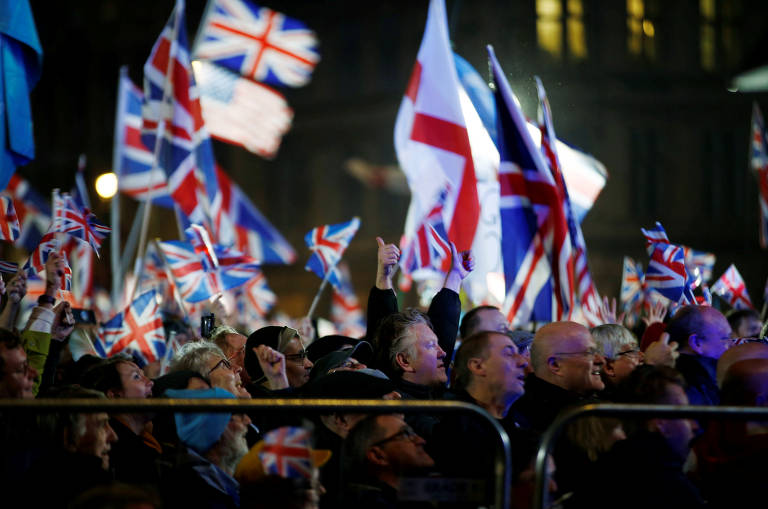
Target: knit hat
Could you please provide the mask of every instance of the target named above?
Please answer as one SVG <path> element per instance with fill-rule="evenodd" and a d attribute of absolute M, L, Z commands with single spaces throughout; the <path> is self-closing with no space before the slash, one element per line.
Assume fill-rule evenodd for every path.
<path fill-rule="evenodd" d="M 220 438 L 226 429 L 231 417 L 231 413 L 221 412 L 204 414 L 184 412 L 175 414 L 175 420 L 178 437 L 185 445 L 204 455 Z M 201 390 L 187 389 L 170 389 L 165 392 L 165 396 L 176 399 L 237 399 L 231 393 L 218 387 Z"/>
<path fill-rule="evenodd" d="M 277 351 L 282 353 L 291 339 L 300 335 L 296 329 L 284 326 L 267 326 L 251 333 L 246 342 L 244 365 L 246 371 L 253 381 L 257 381 L 264 376 L 256 354 L 254 348 L 263 344 L 268 346 Z"/>

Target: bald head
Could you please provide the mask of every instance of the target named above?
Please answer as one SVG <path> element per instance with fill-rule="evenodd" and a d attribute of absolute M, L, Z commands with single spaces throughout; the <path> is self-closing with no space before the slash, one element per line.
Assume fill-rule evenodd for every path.
<path fill-rule="evenodd" d="M 583 346 L 584 341 L 592 341 L 590 331 L 582 325 L 575 322 L 564 321 L 562 322 L 554 322 L 546 325 L 537 331 L 530 349 L 531 353 L 531 363 L 535 374 L 540 377 L 543 372 L 547 367 L 547 362 L 549 357 L 556 353 L 573 351 L 572 345 L 578 348 Z"/>
<path fill-rule="evenodd" d="M 718 386 L 722 388 L 725 375 L 729 368 L 737 362 L 749 359 L 768 359 L 768 345 L 757 342 L 748 342 L 730 348 L 718 359 L 716 375 Z"/>
<path fill-rule="evenodd" d="M 721 404 L 730 405 L 761 406 L 768 406 L 768 358 L 753 358 L 735 362 L 729 366 L 723 377 L 721 396 Z"/>

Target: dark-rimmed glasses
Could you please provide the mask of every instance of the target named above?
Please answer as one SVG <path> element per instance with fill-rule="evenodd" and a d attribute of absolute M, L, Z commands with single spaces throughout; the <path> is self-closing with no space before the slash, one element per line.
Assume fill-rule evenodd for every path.
<path fill-rule="evenodd" d="M 419 436 L 408 424 L 399 431 L 391 436 L 371 444 L 371 447 L 380 446 L 388 442 L 402 438 L 402 439 L 407 440 L 412 440 Z"/>
<path fill-rule="evenodd" d="M 222 366 L 229 370 L 233 370 L 231 364 L 226 358 L 222 358 L 220 361 L 215 364 L 213 368 L 208 371 L 207 377 L 210 377 L 210 374 L 217 369 Z"/>
<path fill-rule="evenodd" d="M 304 360 L 307 356 L 306 350 L 302 349 L 301 351 L 295 354 L 285 354 L 285 359 L 288 361 L 303 363 Z"/>

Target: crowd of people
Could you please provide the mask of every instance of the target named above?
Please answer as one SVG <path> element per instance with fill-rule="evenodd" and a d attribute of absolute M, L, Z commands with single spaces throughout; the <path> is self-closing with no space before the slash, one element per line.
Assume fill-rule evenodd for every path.
<path fill-rule="evenodd" d="M 450 400 L 474 404 L 486 411 L 509 434 L 512 456 L 511 507 L 530 507 L 534 479 L 533 462 L 542 434 L 565 408 L 595 402 L 764 406 L 768 400 L 768 345 L 761 340 L 761 318 L 754 310 L 724 314 L 709 305 L 682 306 L 670 318 L 663 304 L 648 309 L 639 330 L 628 330 L 605 305 L 605 324 L 590 329 L 573 321 L 552 322 L 534 331 L 512 330 L 497 307 L 479 306 L 461 315 L 460 286 L 473 267 L 472 256 L 452 249 L 451 269 L 427 310 L 399 309 L 392 281 L 400 254 L 397 246 L 379 241 L 375 284 L 369 293 L 366 336 L 360 339 L 336 335 L 314 338 L 312 332 L 275 324 L 247 332 L 220 322 L 207 337 L 191 338 L 177 349 L 165 374 L 122 353 L 105 359 L 91 353 L 76 355 L 67 343 L 76 325 L 68 302 L 55 302 L 64 259 L 52 253 L 45 265 L 46 289 L 24 325 L 15 323 L 27 284 L 21 273 L 2 286 L 4 306 L 0 318 L 0 398 L 178 399 L 298 398 Z M 58 507 L 350 508 L 493 507 L 499 438 L 490 422 L 468 412 L 366 413 L 355 411 L 289 413 L 277 405 L 260 411 L 203 413 L 185 412 L 128 413 L 4 412 L 0 421 L 4 496 L 7 507 L 25 506 Z M 761 459 L 768 446 L 768 429 L 765 422 L 652 418 L 629 420 L 590 416 L 569 424 L 549 458 L 551 507 L 743 507 L 760 495 Z"/>

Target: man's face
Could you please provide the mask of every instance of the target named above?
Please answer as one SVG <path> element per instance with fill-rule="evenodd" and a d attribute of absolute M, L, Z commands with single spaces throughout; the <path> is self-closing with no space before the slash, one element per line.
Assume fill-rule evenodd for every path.
<path fill-rule="evenodd" d="M 377 416 L 377 424 L 383 431 L 383 439 L 378 441 L 376 445 L 384 454 L 391 470 L 399 474 L 403 474 L 434 466 L 434 460 L 428 455 L 424 449 L 425 440 L 415 433 L 405 422 L 401 416 L 387 415 Z"/>
<path fill-rule="evenodd" d="M 732 345 L 731 329 L 725 317 L 718 311 L 708 307 L 705 312 L 705 317 L 698 333 L 696 334 L 700 350 L 699 355 L 719 360 L 720 356 Z"/>
<path fill-rule="evenodd" d="M 295 388 L 303 386 L 309 379 L 309 374 L 313 364 L 306 356 L 306 352 L 303 345 L 298 337 L 294 337 L 287 344 L 283 352 L 286 357 L 286 374 L 290 386 Z"/>
<path fill-rule="evenodd" d="M 484 380 L 494 394 L 503 394 L 505 399 L 511 403 L 524 393 L 524 386 L 525 368 L 528 362 L 518 352 L 516 345 L 509 337 L 503 334 L 493 334 L 490 338 L 486 358 L 482 362 L 485 369 L 486 376 Z"/>
<path fill-rule="evenodd" d="M 210 381 L 212 387 L 218 387 L 228 391 L 235 396 L 239 396 L 239 378 L 235 370 L 226 358 L 217 355 L 211 355 L 208 360 L 207 366 L 208 372 L 207 376 Z"/>
<path fill-rule="evenodd" d="M 2 369 L 3 375 L 0 381 L 0 396 L 8 398 L 19 399 L 31 399 L 35 397 L 33 391 L 34 381 L 38 373 L 34 368 L 29 366 L 26 353 L 21 346 L 10 349 L 0 346 L 0 354 L 3 358 L 4 364 Z"/>
<path fill-rule="evenodd" d="M 483 331 L 507 332 L 508 328 L 508 324 L 503 314 L 497 309 L 484 309 L 476 313 L 477 324 L 471 332 L 472 333 Z"/>
<path fill-rule="evenodd" d="M 664 437 L 669 445 L 681 460 L 685 460 L 690 452 L 691 444 L 698 426 L 693 420 L 685 419 L 669 419 L 665 420 L 659 420 L 661 433 Z M 667 386 L 667 393 L 664 399 L 664 404 L 681 405 L 688 405 L 689 401 L 683 389 L 674 383 Z"/>
<path fill-rule="evenodd" d="M 416 357 L 408 360 L 414 371 L 404 373 L 403 378 L 413 383 L 430 386 L 446 384 L 447 378 L 444 361 L 446 354 L 440 347 L 435 333 L 425 323 L 419 323 L 409 328 L 409 333 L 412 337 Z"/>
<path fill-rule="evenodd" d="M 94 413 L 90 414 L 82 414 L 85 421 L 85 434 L 80 438 L 75 446 L 77 452 L 86 455 L 95 456 L 101 459 L 103 469 L 109 469 L 109 452 L 111 447 L 111 443 L 117 441 L 117 436 L 109 424 L 109 416 L 105 413 Z"/>
<path fill-rule="evenodd" d="M 121 397 L 128 398 L 146 398 L 151 397 L 153 382 L 146 377 L 141 369 L 137 365 L 132 362 L 120 362 L 115 366 L 120 376 L 122 387 L 120 393 Z"/>
<path fill-rule="evenodd" d="M 761 321 L 753 316 L 747 316 L 741 320 L 737 328 L 733 332 L 732 336 L 735 338 L 752 338 L 759 337 L 762 327 Z"/>
<path fill-rule="evenodd" d="M 605 389 L 600 374 L 605 359 L 599 354 L 595 343 L 589 331 L 585 329 L 582 331 L 574 331 L 571 335 L 559 342 L 553 355 L 560 364 L 561 383 L 563 388 L 580 394 L 584 394 Z"/>

